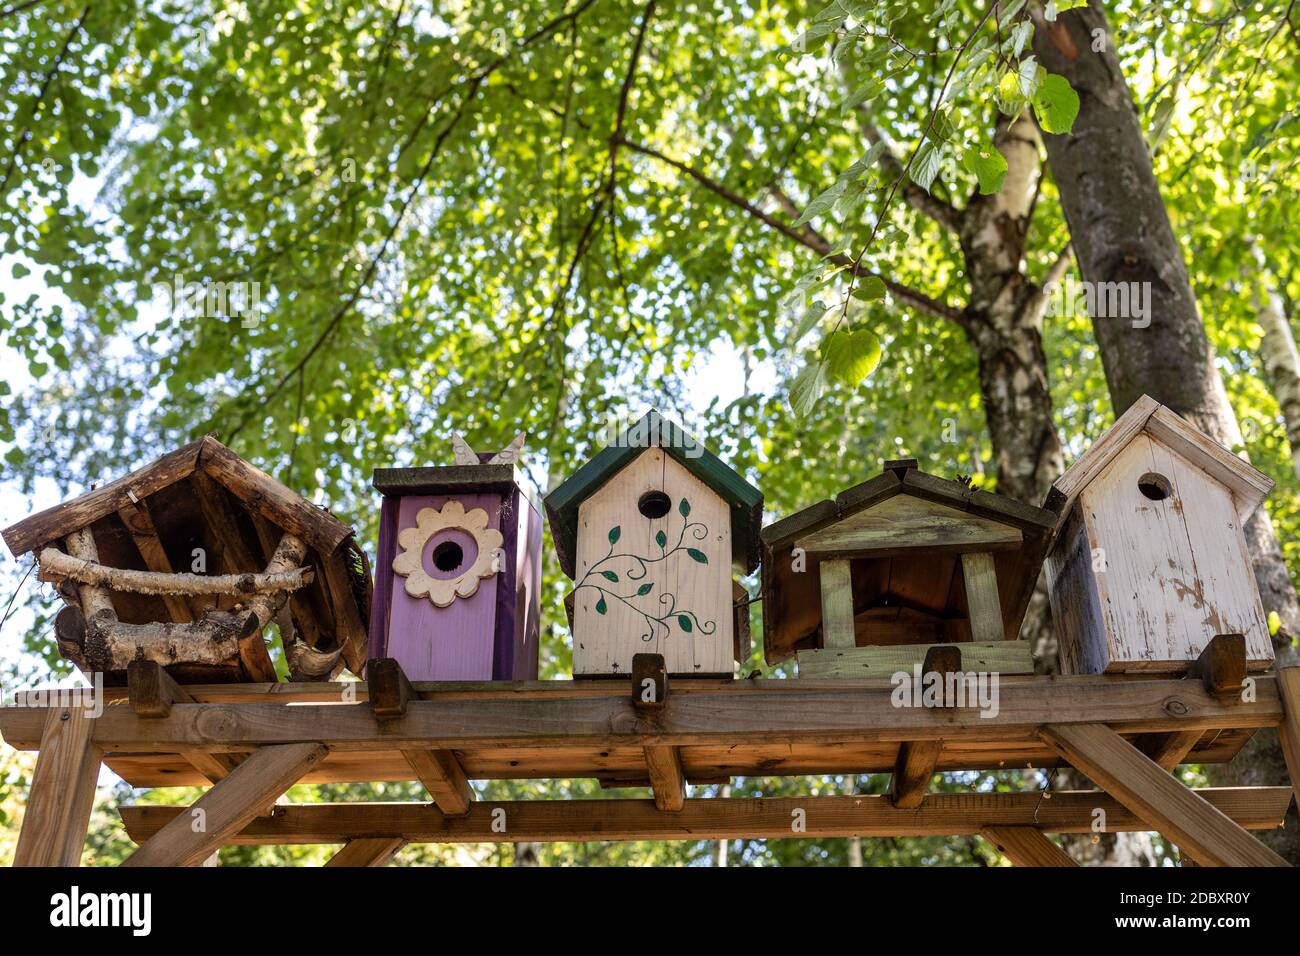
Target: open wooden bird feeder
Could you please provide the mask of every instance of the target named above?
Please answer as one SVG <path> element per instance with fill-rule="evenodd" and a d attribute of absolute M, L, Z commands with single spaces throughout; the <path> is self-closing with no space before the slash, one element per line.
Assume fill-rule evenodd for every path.
<path fill-rule="evenodd" d="M 887 676 L 921 662 L 931 645 L 960 644 L 963 667 L 1012 673 L 1033 672 L 1028 644 L 1016 640 L 1044 555 L 1055 516 L 1050 512 L 920 471 L 915 460 L 888 461 L 882 474 L 763 529 L 763 592 L 765 657 L 770 664 L 798 655 L 800 676 Z"/>

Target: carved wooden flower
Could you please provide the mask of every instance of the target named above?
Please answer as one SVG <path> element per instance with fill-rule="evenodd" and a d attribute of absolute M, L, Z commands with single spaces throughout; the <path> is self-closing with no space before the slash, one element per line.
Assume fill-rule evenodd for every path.
<path fill-rule="evenodd" d="M 503 542 L 503 536 L 498 530 L 487 527 L 488 516 L 485 510 L 478 508 L 466 512 L 462 503 L 455 499 L 447 501 L 441 510 L 425 507 L 416 514 L 416 526 L 402 529 L 397 538 L 402 551 L 393 560 L 393 571 L 405 578 L 405 591 L 414 598 L 427 597 L 437 608 L 449 607 L 458 597 L 469 598 L 477 592 L 481 580 L 491 576 L 499 570 L 495 557 Z M 453 577 L 437 578 L 427 573 L 423 561 L 423 552 L 431 536 L 448 529 L 458 529 L 474 539 L 477 551 L 475 561 Z"/>

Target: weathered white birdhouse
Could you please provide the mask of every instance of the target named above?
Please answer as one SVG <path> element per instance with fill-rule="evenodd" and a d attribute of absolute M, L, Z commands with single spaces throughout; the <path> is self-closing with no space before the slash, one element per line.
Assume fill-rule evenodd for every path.
<path fill-rule="evenodd" d="M 1272 645 L 1242 526 L 1270 491 L 1273 481 L 1146 395 L 1136 403 L 1055 483 L 1047 505 L 1059 515 L 1056 537 L 1046 563 L 1052 611 L 1064 674 L 1185 672 L 1217 634 L 1244 634 L 1248 667 L 1261 670 L 1273 663 Z"/>
<path fill-rule="evenodd" d="M 663 654 L 668 673 L 679 676 L 731 677 L 734 661 L 748 655 L 748 630 L 736 621 L 732 574 L 733 561 L 744 574 L 756 568 L 762 494 L 679 427 L 651 411 L 548 495 L 545 504 L 561 566 L 575 583 L 572 595 L 573 667 L 575 678 L 630 674 L 635 653 Z"/>

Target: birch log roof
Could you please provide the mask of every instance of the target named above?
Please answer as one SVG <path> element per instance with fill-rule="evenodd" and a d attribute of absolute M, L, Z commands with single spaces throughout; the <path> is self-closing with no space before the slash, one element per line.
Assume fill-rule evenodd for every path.
<path fill-rule="evenodd" d="M 358 673 L 364 665 L 371 586 L 368 563 L 347 525 L 247 462 L 209 435 L 107 484 L 20 521 L 0 533 L 14 557 L 52 547 L 66 550 L 65 538 L 86 528 L 93 534 L 100 563 L 109 568 L 168 574 L 191 571 L 195 549 L 204 550 L 204 574 L 248 575 L 261 572 L 282 538 L 291 534 L 306 544 L 305 565 L 314 571 L 311 583 L 291 596 L 291 615 L 297 638 L 322 651 L 341 646 L 347 666 Z M 111 596 L 118 618 L 125 623 L 169 622 L 182 623 L 198 619 L 213 598 L 114 591 Z"/>

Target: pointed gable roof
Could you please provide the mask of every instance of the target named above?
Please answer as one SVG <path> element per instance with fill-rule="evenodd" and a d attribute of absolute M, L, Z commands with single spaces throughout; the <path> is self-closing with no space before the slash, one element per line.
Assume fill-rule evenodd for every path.
<path fill-rule="evenodd" d="M 730 506 L 733 560 L 750 572 L 757 566 L 763 497 L 760 491 L 722 461 L 676 423 L 651 410 L 546 496 L 544 503 L 562 570 L 572 579 L 575 573 L 578 512 L 581 504 L 649 447 L 659 447 L 725 501 Z"/>
<path fill-rule="evenodd" d="M 1121 415 L 1111 427 L 1078 458 L 1054 484 L 1049 506 L 1060 515 L 1058 526 L 1065 520 L 1078 497 L 1138 435 L 1145 433 L 1180 455 L 1231 491 L 1239 519 L 1243 521 L 1260 505 L 1274 485 L 1272 479 L 1202 433 L 1180 416 L 1148 395 L 1143 395 Z"/>

